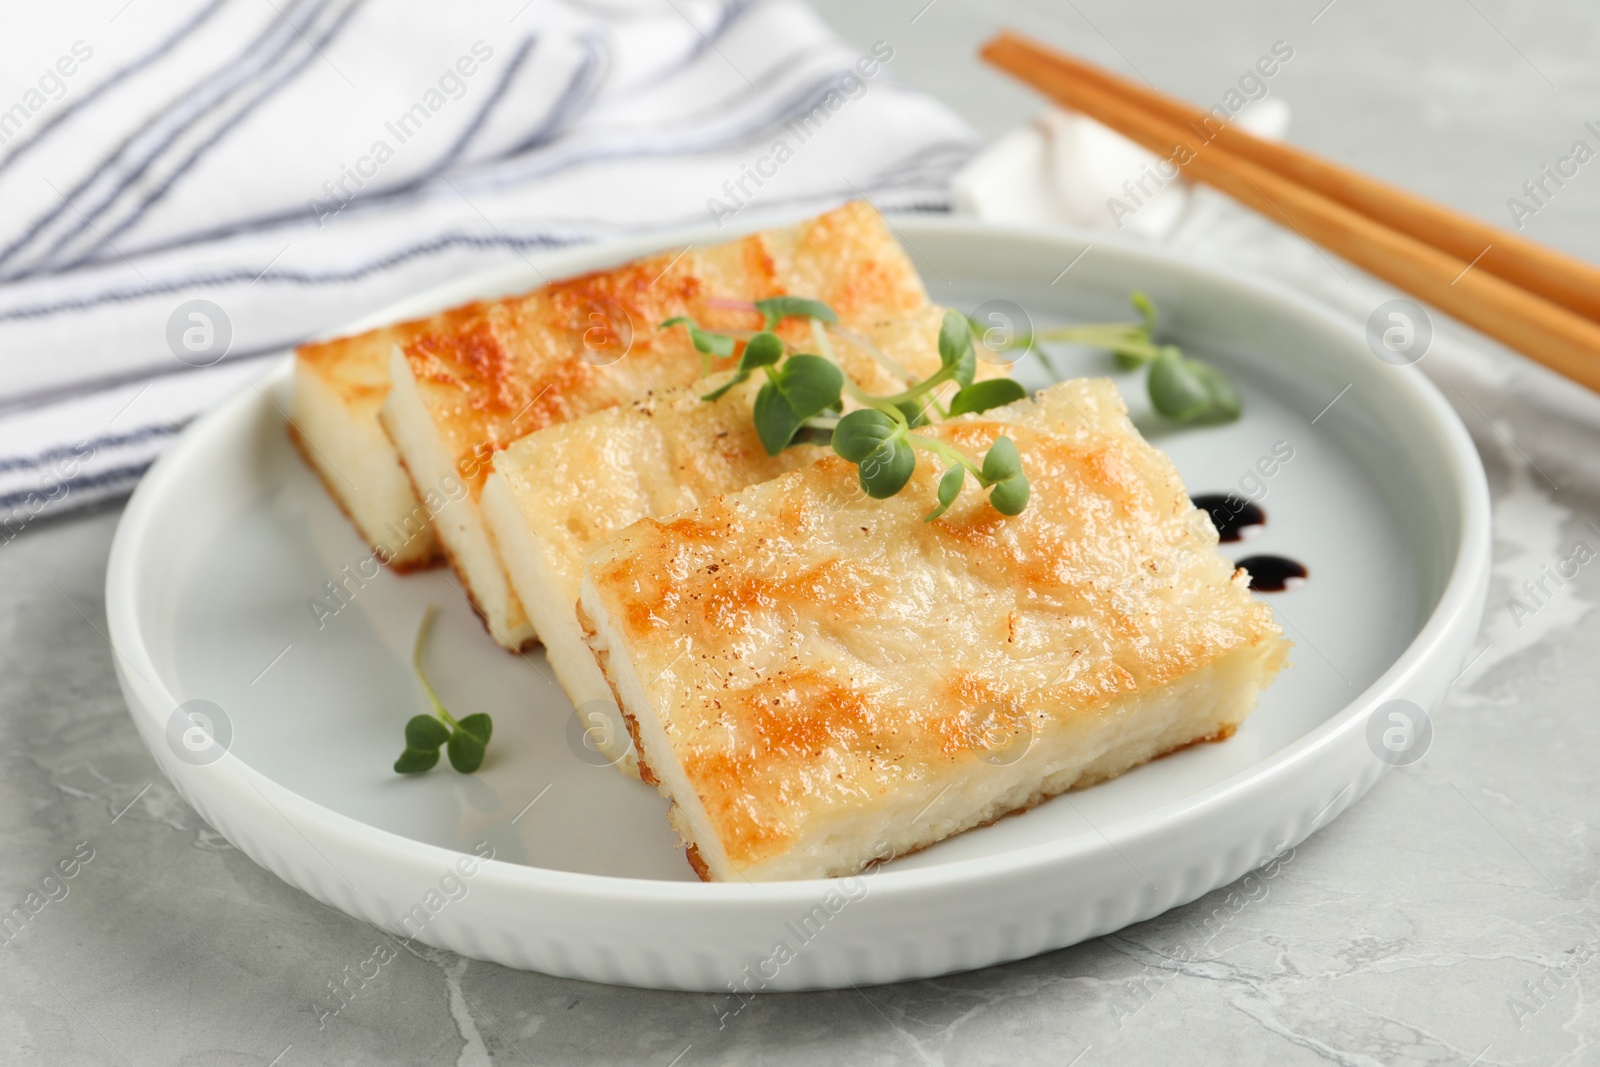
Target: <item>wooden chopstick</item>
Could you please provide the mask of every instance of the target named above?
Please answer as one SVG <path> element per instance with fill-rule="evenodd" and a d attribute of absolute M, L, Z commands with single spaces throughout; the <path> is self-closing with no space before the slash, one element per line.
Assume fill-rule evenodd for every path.
<path fill-rule="evenodd" d="M 1258 138 L 1208 113 L 1075 58 L 1047 50 L 1023 37 L 1002 33 L 986 46 L 985 57 L 1010 70 L 1003 57 L 1019 46 L 1032 54 L 1047 54 L 1054 64 L 1078 79 L 1125 98 L 1171 124 L 1186 126 L 1204 139 L 1213 139 L 1231 152 L 1275 172 L 1375 220 L 1540 295 L 1596 322 L 1600 322 L 1600 268 L 1556 251 L 1295 148 Z"/>
<path fill-rule="evenodd" d="M 1591 307 L 1600 316 L 1600 270 L 1289 147 L 1260 140 L 1215 118 L 1014 34 L 1002 33 L 983 46 L 982 57 L 1054 99 L 1100 122 L 1175 164 L 1186 176 L 1211 185 L 1370 272 L 1596 391 L 1600 391 L 1600 324 L 1573 307 Z"/>

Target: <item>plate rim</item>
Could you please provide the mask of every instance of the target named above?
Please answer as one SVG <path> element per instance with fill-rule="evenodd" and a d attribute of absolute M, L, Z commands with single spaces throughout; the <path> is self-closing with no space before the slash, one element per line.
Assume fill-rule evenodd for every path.
<path fill-rule="evenodd" d="M 1263 789 L 1269 781 L 1287 777 L 1356 728 L 1465 624 L 1476 630 L 1490 556 L 1490 506 L 1486 474 L 1466 427 L 1437 387 L 1413 365 L 1394 377 L 1395 388 L 1427 413 L 1451 460 L 1449 474 L 1461 503 L 1454 520 L 1460 542 L 1434 607 L 1404 649 L 1369 685 L 1320 724 L 1246 769 L 1145 812 L 1095 827 L 1100 838 L 1119 850 L 1171 830 L 1174 823 L 1220 813 L 1238 794 Z M 143 728 L 164 729 L 163 717 L 126 671 L 133 669 L 167 709 L 179 703 L 155 666 L 137 616 L 135 564 L 181 457 L 199 440 L 266 401 L 250 395 L 287 377 L 294 357 L 291 348 L 231 397 L 187 426 L 139 482 L 117 525 L 106 570 L 106 608 L 114 660 L 131 714 Z M 893 215 L 893 230 L 1029 240 L 1052 245 L 1104 245 L 1265 298 L 1332 331 L 1360 337 L 1359 325 L 1301 290 L 1242 268 L 1207 261 L 1204 257 L 1116 235 L 1057 227 L 1023 227 L 973 219 L 920 215 Z M 840 880 L 831 878 L 754 883 L 675 881 L 571 871 L 486 859 L 481 874 L 514 890 L 580 894 L 587 900 L 615 904 L 686 903 L 786 905 L 810 902 Z M 184 773 L 213 771 L 248 801 L 251 789 L 276 810 L 293 809 L 361 847 L 381 850 L 403 865 L 422 860 L 433 870 L 470 854 L 376 827 L 290 790 L 229 751 L 209 766 L 176 768 L 151 746 L 159 765 L 176 786 Z M 873 871 L 874 894 L 891 897 L 970 886 L 1101 851 L 1100 839 L 1081 833 L 984 856 L 961 858 L 925 868 Z M 329 337 L 391 322 L 438 298 L 447 304 L 471 298 L 470 291 L 505 292 L 510 282 L 544 272 L 532 262 L 498 267 L 421 290 L 356 319 Z M 620 262 L 647 249 L 731 238 L 739 231 L 700 226 L 544 251 L 536 259 Z M 1301 839 L 1326 824 L 1319 818 Z"/>

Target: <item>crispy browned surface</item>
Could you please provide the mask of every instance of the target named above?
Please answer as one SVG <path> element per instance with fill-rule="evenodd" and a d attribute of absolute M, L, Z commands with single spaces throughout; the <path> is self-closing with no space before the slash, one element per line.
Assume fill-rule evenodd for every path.
<path fill-rule="evenodd" d="M 686 858 L 689 864 L 699 878 L 705 882 L 713 881 L 709 868 L 700 855 L 698 848 L 692 843 L 686 845 Z"/>
<path fill-rule="evenodd" d="M 539 541 L 561 590 L 549 592 L 570 604 L 576 600 L 582 577 L 582 558 L 590 547 L 638 519 L 673 514 L 822 458 L 827 448 L 798 444 L 769 457 L 755 430 L 751 409 L 762 380 L 759 375 L 710 403 L 701 398 L 726 377 L 697 381 L 688 387 L 661 392 L 528 435 L 499 452 L 493 462 L 519 500 L 527 527 Z M 879 352 L 921 378 L 938 370 L 937 340 L 943 309 L 931 304 L 910 318 L 890 320 L 861 331 Z M 848 374 L 868 392 L 883 395 L 899 391 L 905 385 L 856 344 L 843 338 L 835 342 L 833 355 Z"/>
<path fill-rule="evenodd" d="M 855 486 L 855 468 L 834 456 L 666 521 L 642 519 L 591 553 L 588 572 L 608 616 L 730 861 L 738 869 L 784 853 L 829 815 L 872 807 L 899 788 L 975 764 L 998 738 L 1074 731 L 1102 721 L 1117 701 L 1179 679 L 1238 649 L 1284 645 L 1270 609 L 1252 598 L 1218 551 L 1212 526 L 1194 509 L 1170 461 L 1137 435 L 1111 382 L 1077 380 L 1044 392 L 1036 402 L 946 424 L 931 432 L 975 455 L 1003 433 L 1016 440 L 1032 487 L 1032 503 L 1020 517 L 1001 517 L 971 484 L 944 519 L 924 524 L 940 471 L 923 456 L 908 487 L 889 501 L 869 501 Z M 1265 656 L 1275 672 L 1282 649 Z"/>
<path fill-rule="evenodd" d="M 595 652 L 597 662 L 621 714 L 632 741 L 640 779 L 647 785 L 660 786 L 659 780 L 651 770 L 644 756 L 639 736 L 637 722 L 633 715 L 627 712 L 609 669 L 609 651 L 600 650 Z M 592 623 L 579 603 L 576 607 L 577 617 L 586 637 L 592 639 L 595 634 Z"/>
<path fill-rule="evenodd" d="M 352 410 L 375 415 L 390 389 L 389 358 L 394 345 L 407 344 L 424 335 L 451 331 L 478 315 L 489 305 L 485 302 L 476 301 L 433 315 L 349 336 L 303 345 L 296 349 L 297 362 L 314 373 L 333 389 Z"/>
<path fill-rule="evenodd" d="M 702 362 L 683 328 L 661 330 L 658 324 L 675 315 L 688 315 L 708 329 L 755 329 L 761 320 L 752 312 L 713 306 L 712 299 L 749 301 L 784 294 L 813 297 L 829 303 L 847 326 L 862 328 L 885 319 L 907 317 L 928 304 L 920 279 L 878 214 L 865 203 L 854 203 L 794 227 L 760 233 L 710 248 L 674 249 L 618 268 L 555 283 L 519 298 L 497 302 L 450 328 L 421 334 L 404 346 L 405 355 L 458 471 L 476 493 L 487 475 L 492 454 L 522 435 L 660 390 L 689 384 L 704 374 Z M 779 332 L 802 347 L 812 348 L 809 328 L 792 319 Z"/>

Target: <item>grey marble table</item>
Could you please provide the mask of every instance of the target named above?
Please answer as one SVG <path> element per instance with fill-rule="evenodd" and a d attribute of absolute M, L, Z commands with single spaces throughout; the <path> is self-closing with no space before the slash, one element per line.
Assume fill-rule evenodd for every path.
<path fill-rule="evenodd" d="M 313 1001 L 342 966 L 370 951 L 374 932 L 278 881 L 220 839 L 165 783 L 142 748 L 119 697 L 104 634 L 102 585 L 117 506 L 34 526 L 0 550 L 0 908 L 22 902 L 63 861 L 75 874 L 0 950 L 0 1062 L 61 1064 L 566 1063 L 863 1063 L 1600 1064 L 1600 1019 L 1589 1005 L 1600 992 L 1600 790 L 1595 757 L 1600 750 L 1600 620 L 1591 611 L 1600 579 L 1587 568 L 1540 608 L 1537 627 L 1513 615 L 1506 600 L 1581 540 L 1600 548 L 1594 432 L 1575 415 L 1550 416 L 1512 387 L 1459 396 L 1496 490 L 1497 559 L 1482 660 L 1451 692 L 1426 759 L 1389 775 L 1358 805 L 1307 843 L 1244 907 L 1228 908 L 1226 890 L 1112 937 L 987 971 L 864 991 L 764 996 L 719 1030 L 715 997 L 611 988 L 517 972 L 431 950 L 404 957 L 373 990 L 320 1029 Z M 1506 200 L 1600 118 L 1600 10 L 1591 5 L 1476 0 L 1383 5 L 1372 0 L 1114 4 L 1106 0 L 823 0 L 821 11 L 854 43 L 893 42 L 895 74 L 938 95 L 991 136 L 1031 115 L 1036 100 L 975 62 L 974 47 L 998 25 L 1012 25 L 1199 101 L 1215 98 L 1279 38 L 1297 51 L 1273 88 L 1294 105 L 1294 140 L 1501 224 L 1510 222 Z M 1525 222 L 1533 237 L 1600 260 L 1600 165 L 1594 163 Z"/>

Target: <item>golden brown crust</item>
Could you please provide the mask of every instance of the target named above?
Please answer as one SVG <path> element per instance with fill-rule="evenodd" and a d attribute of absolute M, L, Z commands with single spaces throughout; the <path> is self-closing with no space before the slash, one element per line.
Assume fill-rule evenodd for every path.
<path fill-rule="evenodd" d="M 604 653 L 605 661 L 602 665 L 602 670 L 611 688 L 629 735 L 634 752 L 638 755 L 637 766 L 641 780 L 648 785 L 659 787 L 661 783 L 642 755 L 643 750 L 640 742 L 638 725 L 634 716 L 628 712 L 617 694 L 608 669 L 609 663 L 609 653 Z"/>
<path fill-rule="evenodd" d="M 467 601 L 491 638 L 495 638 L 492 626 L 485 612 L 480 605 L 469 584 L 463 582 L 456 586 Z M 495 643 L 513 655 L 521 655 L 540 645 L 537 635 L 526 638 L 516 649 L 511 649 L 497 639 Z M 452 552 L 441 540 L 440 545 L 441 555 L 458 575 L 462 572 Z"/>
<path fill-rule="evenodd" d="M 322 387 L 336 399 L 351 420 L 377 422 L 378 412 L 390 390 L 390 356 L 395 345 L 407 343 L 428 333 L 452 329 L 479 315 L 488 304 L 474 301 L 443 312 L 357 334 L 304 344 L 296 349 L 297 374 L 309 374 L 319 381 Z M 304 443 L 291 423 L 291 434 L 303 457 L 318 474 L 328 492 L 364 540 L 367 535 L 355 521 L 345 501 L 341 487 L 330 481 L 310 458 Z M 439 566 L 444 561 L 438 550 L 411 563 L 387 564 L 398 574 Z"/>
<path fill-rule="evenodd" d="M 1075 792 L 1088 788 L 1132 770 L 1147 763 L 1156 761 L 1198 745 L 1226 741 L 1234 735 L 1237 728 L 1235 724 L 1225 724 L 1213 734 L 1181 743 L 1136 764 L 1121 769 L 1114 775 L 1083 775 L 1064 789 L 1054 790 L 1041 790 L 1023 803 L 995 815 L 972 826 L 969 830 L 981 829 L 994 825 L 1004 819 L 1025 814 L 1051 799 L 1069 792 Z M 933 842 L 868 864 L 867 868 L 892 859 L 901 859 L 921 852 L 938 842 Z"/>
<path fill-rule="evenodd" d="M 1190 740 L 1155 755 L 1152 760 L 1162 759 L 1190 748 L 1204 744 L 1219 743 L 1229 740 L 1236 734 L 1237 724 L 1225 723 L 1212 734 Z"/>
<path fill-rule="evenodd" d="M 644 751 L 639 738 L 637 721 L 627 710 L 618 690 L 611 669 L 609 651 L 592 649 L 592 643 L 595 633 L 592 622 L 580 603 L 575 605 L 578 619 L 586 641 L 590 646 L 602 675 L 621 713 L 635 752 L 639 776 L 645 784 L 660 788 L 660 781 L 650 768 L 644 756 Z"/>
<path fill-rule="evenodd" d="M 401 348 L 458 473 L 476 496 L 486 476 L 493 453 L 525 435 L 663 389 L 688 385 L 706 372 L 684 329 L 659 329 L 665 319 L 684 314 L 710 330 L 760 328 L 760 317 L 752 311 L 724 306 L 725 301 L 752 301 L 785 293 L 819 298 L 833 307 L 844 325 L 861 329 L 881 320 L 905 317 L 927 307 L 927 297 L 916 272 L 875 211 L 859 202 L 790 228 L 754 234 L 720 246 L 665 252 L 621 267 L 557 282 L 523 296 L 490 303 L 472 317 L 419 333 Z M 777 331 L 797 346 L 812 347 L 809 325 L 789 319 Z M 731 365 L 730 360 L 713 360 L 713 371 Z"/>
<path fill-rule="evenodd" d="M 421 573 L 440 568 L 446 564 L 446 560 L 442 552 L 437 551 L 425 558 L 411 563 L 398 563 L 391 561 L 385 565 L 394 573 L 404 576 Z"/>
<path fill-rule="evenodd" d="M 1284 643 L 1270 611 L 1231 578 L 1235 567 L 1216 550 L 1215 531 L 1193 507 L 1170 461 L 1138 436 L 1110 382 L 1065 382 L 1030 402 L 927 430 L 977 456 L 1003 433 L 1016 441 L 1032 488 L 1032 503 L 1019 517 L 1001 517 L 971 483 L 943 519 L 923 522 L 941 470 L 923 461 L 906 489 L 890 500 L 868 501 L 855 486 L 855 468 L 834 456 L 666 520 L 641 519 L 590 553 L 587 572 L 623 653 L 647 685 L 673 749 L 652 759 L 674 758 L 731 867 L 751 868 L 788 853 L 810 830 L 895 791 L 898 783 L 932 780 L 979 761 L 1019 736 L 1072 737 L 1101 730 L 1119 701 L 1162 687 L 1235 653 L 1278 669 Z"/>
<path fill-rule="evenodd" d="M 301 345 L 296 348 L 296 361 L 323 380 L 347 403 L 378 408 L 389 389 L 388 357 L 394 345 L 408 343 L 427 333 L 450 330 L 480 314 L 489 304 L 483 301 L 473 301 L 435 314 L 356 334 Z"/>
<path fill-rule="evenodd" d="M 696 844 L 688 843 L 685 850 L 686 860 L 702 882 L 712 882 L 713 880 L 709 867 L 702 858 Z"/>

